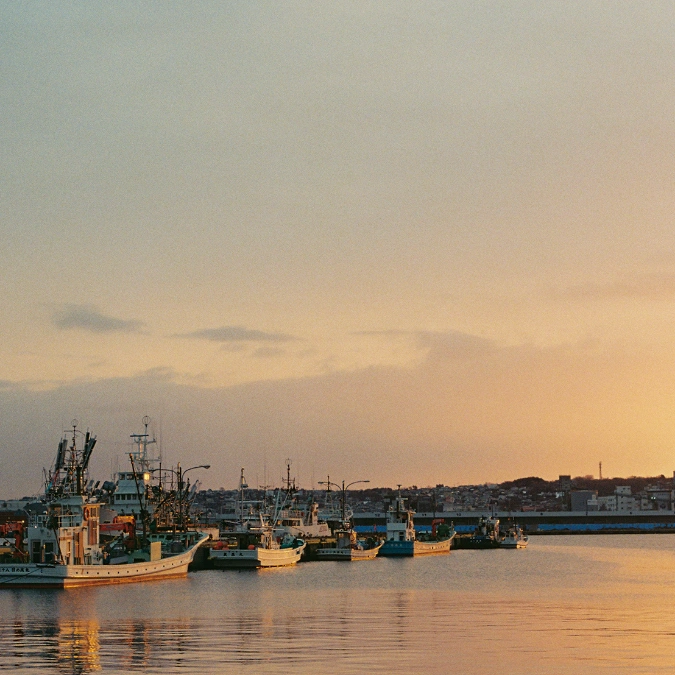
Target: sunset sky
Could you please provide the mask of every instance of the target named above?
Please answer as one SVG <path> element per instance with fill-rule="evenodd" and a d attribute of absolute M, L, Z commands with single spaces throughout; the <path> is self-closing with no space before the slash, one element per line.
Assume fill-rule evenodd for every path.
<path fill-rule="evenodd" d="M 376 2 L 3 2 L 0 14 L 0 234 L 0 498 L 36 493 L 63 431 L 75 417 L 100 438 L 92 468 L 104 480 L 129 451 L 129 437 L 149 414 L 167 462 L 213 465 L 202 477 L 204 487 L 233 487 L 243 466 L 251 484 L 280 483 L 286 457 L 303 487 L 325 480 L 369 479 L 375 485 L 487 482 L 528 475 L 597 474 L 599 460 L 606 476 L 673 474 L 675 453 L 675 5 L 668 1 Z"/>

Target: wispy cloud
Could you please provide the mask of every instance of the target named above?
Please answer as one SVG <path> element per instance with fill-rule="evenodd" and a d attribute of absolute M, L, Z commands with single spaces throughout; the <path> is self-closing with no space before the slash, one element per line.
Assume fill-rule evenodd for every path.
<path fill-rule="evenodd" d="M 495 348 L 495 343 L 491 340 L 474 335 L 457 331 L 420 331 L 391 329 L 393 330 L 369 331 L 361 331 L 353 334 L 368 337 L 380 337 L 386 339 L 395 339 L 404 338 L 414 342 L 418 349 L 429 350 L 430 354 L 440 355 L 444 354 L 448 356 L 455 355 L 466 356 L 488 351 Z"/>
<path fill-rule="evenodd" d="M 285 354 L 285 350 L 275 347 L 260 347 L 253 352 L 252 356 L 258 358 L 271 358 L 281 356 Z"/>
<path fill-rule="evenodd" d="M 209 340 L 215 342 L 231 343 L 252 342 L 269 342 L 282 343 L 296 341 L 300 338 L 288 334 L 282 333 L 266 332 L 247 328 L 243 326 L 224 326 L 219 328 L 205 329 L 188 333 L 177 334 L 173 337 Z"/>
<path fill-rule="evenodd" d="M 94 305 L 86 305 L 66 304 L 55 311 L 52 316 L 52 323 L 58 328 L 64 330 L 77 329 L 97 333 L 109 333 L 114 332 L 133 333 L 140 332 L 144 324 L 137 320 L 127 320 L 102 314 Z"/>
<path fill-rule="evenodd" d="M 363 336 L 378 336 L 390 338 L 391 337 L 405 337 L 414 336 L 419 334 L 415 331 L 392 329 L 385 330 L 379 330 L 357 331 L 353 332 L 352 335 Z"/>
<path fill-rule="evenodd" d="M 658 300 L 675 300 L 675 275 L 663 274 L 642 275 L 634 279 L 620 280 L 602 284 L 590 283 L 571 286 L 563 290 L 555 291 L 553 296 L 557 299 L 572 300 L 630 300 L 635 299 Z"/>

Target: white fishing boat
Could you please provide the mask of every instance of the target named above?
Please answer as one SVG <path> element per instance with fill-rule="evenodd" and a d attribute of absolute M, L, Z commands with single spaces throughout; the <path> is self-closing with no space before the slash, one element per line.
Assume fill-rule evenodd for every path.
<path fill-rule="evenodd" d="M 382 546 L 382 541 L 358 541 L 355 530 L 341 530 L 336 532 L 336 545 L 333 547 L 326 547 L 317 549 L 316 553 L 318 560 L 358 561 L 375 559 Z"/>
<path fill-rule="evenodd" d="M 80 434 L 74 421 L 71 446 L 65 438 L 60 442 L 54 469 L 50 472 L 46 487 L 47 514 L 33 521 L 26 530 L 23 558 L 0 566 L 0 588 L 31 587 L 69 588 L 90 585 L 131 582 L 172 577 L 184 576 L 197 548 L 208 539 L 208 535 L 196 532 L 177 533 L 164 541 L 151 541 L 139 549 L 126 546 L 132 542 L 116 541 L 113 546 L 100 545 L 100 510 L 102 505 L 85 493 L 87 469 L 96 438 L 88 432 L 84 437 L 84 447 L 79 449 L 76 441 Z"/>
<path fill-rule="evenodd" d="M 157 473 L 161 468 L 161 456 L 158 451 L 156 438 L 151 438 L 148 429 L 151 419 L 146 415 L 142 421 L 144 425 L 144 433 L 139 434 L 135 433 L 130 435 L 135 448 L 128 454 L 131 464 L 130 468 L 118 472 L 114 492 L 111 496 L 110 507 L 118 516 L 134 516 L 139 522 L 146 514 L 149 519 L 154 515 L 154 505 L 149 497 L 152 491 L 153 481 L 161 477 Z"/>
<path fill-rule="evenodd" d="M 118 562 L 118 564 L 105 564 L 101 558 L 85 564 L 71 564 L 57 560 L 45 563 L 18 562 L 0 565 L 0 588 L 72 588 L 84 586 L 143 581 L 181 577 L 185 576 L 197 548 L 208 539 L 208 534 L 201 535 L 193 544 L 179 553 L 163 553 L 161 542 L 151 542 L 147 555 L 149 559 L 136 562 Z M 47 540 L 45 544 L 51 543 Z"/>
<path fill-rule="evenodd" d="M 299 561 L 306 546 L 304 541 L 288 535 L 280 541 L 274 535 L 273 528 L 263 525 L 256 527 L 248 525 L 243 528 L 221 535 L 221 540 L 211 547 L 209 557 L 216 569 L 235 568 L 264 568 L 294 565 Z"/>
<path fill-rule="evenodd" d="M 527 536 L 519 525 L 514 525 L 509 528 L 504 537 L 500 542 L 499 546 L 502 548 L 513 549 L 519 549 L 527 547 L 529 540 Z"/>
<path fill-rule="evenodd" d="M 313 501 L 304 509 L 292 508 L 275 511 L 273 518 L 275 523 L 274 532 L 275 536 L 283 536 L 287 534 L 301 538 L 324 538 L 332 536 L 331 530 L 326 521 L 319 519 L 319 505 Z"/>
<path fill-rule="evenodd" d="M 245 493 L 248 488 L 242 467 L 240 475 L 239 492 L 239 521 L 220 533 L 220 539 L 211 546 L 208 557 L 216 569 L 233 568 L 258 568 L 279 567 L 293 565 L 299 561 L 306 546 L 304 540 L 288 533 L 276 534 L 266 511 L 259 511 L 254 515 L 251 509 L 252 504 L 246 501 Z M 277 505 L 275 512 L 280 511 Z M 273 517 L 271 522 L 275 522 Z"/>
<path fill-rule="evenodd" d="M 283 487 L 275 491 L 275 497 L 270 514 L 270 521 L 274 528 L 274 536 L 278 538 L 288 535 L 298 538 L 307 539 L 326 538 L 331 536 L 332 532 L 326 520 L 319 517 L 319 506 L 312 494 L 306 503 L 302 504 L 298 502 L 297 496 L 298 490 L 295 484 L 295 479 L 291 479 L 290 459 L 287 463 L 287 475 Z"/>

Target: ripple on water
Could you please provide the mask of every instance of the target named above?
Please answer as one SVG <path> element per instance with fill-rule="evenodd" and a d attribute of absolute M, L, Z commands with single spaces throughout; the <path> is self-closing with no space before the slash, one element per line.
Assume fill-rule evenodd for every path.
<path fill-rule="evenodd" d="M 675 671 L 675 622 L 668 609 L 675 596 L 675 537 L 535 537 L 527 551 L 455 551 L 451 555 L 411 560 L 379 560 L 355 564 L 309 563 L 292 569 L 260 572 L 199 572 L 184 580 L 62 592 L 5 590 L 2 594 L 4 610 L 0 617 L 1 670 L 20 672 L 89 673 L 101 672 L 188 673 L 345 673 L 461 673 L 465 675 L 551 673 L 565 675 L 590 670 L 596 673 L 669 673 Z"/>

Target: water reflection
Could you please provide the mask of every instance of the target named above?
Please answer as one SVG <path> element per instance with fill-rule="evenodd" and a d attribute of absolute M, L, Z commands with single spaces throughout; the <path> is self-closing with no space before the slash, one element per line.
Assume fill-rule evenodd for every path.
<path fill-rule="evenodd" d="M 57 648 L 56 659 L 60 671 L 67 673 L 82 674 L 94 672 L 101 669 L 99 650 L 100 650 L 99 637 L 99 624 L 94 621 L 65 621 L 58 624 L 58 629 L 56 633 Z"/>
<path fill-rule="evenodd" d="M 357 565 L 314 563 L 276 575 L 203 572 L 181 581 L 65 592 L 12 590 L 1 594 L 4 612 L 0 613 L 0 671 L 85 674 L 99 672 L 187 673 L 302 674 L 327 672 L 360 673 L 460 672 L 466 675 L 493 673 L 523 675 L 547 672 L 568 675 L 589 669 L 598 674 L 675 672 L 675 619 L 663 610 L 675 599 L 675 551 L 668 547 L 674 539 L 652 540 L 649 545 L 626 538 L 591 546 L 588 539 L 535 541 L 526 552 L 458 552 L 431 560 L 387 561 Z"/>
<path fill-rule="evenodd" d="M 15 670 L 34 668 L 40 670 L 49 665 L 54 666 L 58 672 L 70 673 L 78 675 L 95 672 L 101 670 L 99 632 L 99 624 L 94 621 L 75 621 L 69 620 L 39 623 L 15 620 L 11 627 L 11 635 L 3 625 L 0 629 L 0 643 L 3 647 L 3 661 L 0 670 L 8 666 Z"/>

